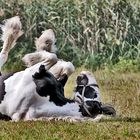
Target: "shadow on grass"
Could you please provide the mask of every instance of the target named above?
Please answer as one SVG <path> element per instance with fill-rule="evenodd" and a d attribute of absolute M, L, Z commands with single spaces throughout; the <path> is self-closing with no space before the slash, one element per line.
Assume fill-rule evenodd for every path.
<path fill-rule="evenodd" d="M 104 119 L 99 122 L 130 122 L 135 123 L 136 122 L 140 122 L 140 118 L 124 117 L 116 117 L 114 118 Z"/>
<path fill-rule="evenodd" d="M 4 115 L 0 113 L 0 120 L 7 121 L 11 120 L 11 118 L 9 116 L 5 115 Z"/>

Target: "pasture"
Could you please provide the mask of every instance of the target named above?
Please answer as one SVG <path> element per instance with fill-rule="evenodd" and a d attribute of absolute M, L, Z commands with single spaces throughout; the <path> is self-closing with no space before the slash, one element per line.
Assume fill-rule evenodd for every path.
<path fill-rule="evenodd" d="M 65 88 L 65 95 L 71 99 L 73 96 L 73 91 L 76 77 L 80 71 L 84 70 L 83 66 L 89 69 L 97 70 L 94 74 L 100 87 L 102 102 L 111 104 L 115 107 L 117 114 L 116 118 L 112 118 L 104 119 L 99 122 L 71 123 L 59 121 L 55 122 L 38 121 L 16 122 L 0 121 L 0 140 L 59 140 L 140 140 L 140 72 L 138 72 L 140 69 L 140 25 L 140 4 L 139 0 L 112 0 L 114 1 L 106 0 L 99 1 L 97 0 L 69 0 L 65 1 L 51 0 L 46 1 L 38 0 L 0 0 L 0 21 L 13 16 L 18 15 L 21 17 L 24 32 L 24 36 L 21 37 L 17 43 L 17 47 L 10 52 L 8 61 L 3 70 L 6 71 L 18 71 L 25 68 L 20 59 L 26 54 L 34 51 L 34 38 L 39 37 L 42 31 L 49 28 L 53 28 L 55 30 L 57 38 L 58 57 L 71 62 L 77 67 L 82 67 L 76 69 L 76 71 L 69 79 Z M 2 42 L 0 42 L 0 46 L 2 46 Z M 98 70 L 99 69 L 106 69 L 104 70 Z"/>
<path fill-rule="evenodd" d="M 103 102 L 112 104 L 115 108 L 117 112 L 117 117 L 110 119 L 111 118 L 105 119 L 100 122 L 72 123 L 64 122 L 60 121 L 56 122 L 51 121 L 51 122 L 40 121 L 32 122 L 34 121 L 22 122 L 12 122 L 0 121 L 0 140 L 8 140 L 29 139 L 34 140 L 32 139 L 61 140 L 59 139 L 66 140 L 66 139 L 73 140 L 105 140 L 103 139 L 110 140 L 114 140 L 118 139 L 122 140 L 126 139 L 127 140 L 136 140 L 140 139 L 140 73 L 117 73 L 103 70 L 105 71 L 97 71 L 94 73 L 98 83 L 100 87 L 102 100 Z M 74 86 L 75 79 L 79 72 L 85 68 L 79 68 L 69 79 L 65 89 L 65 93 L 67 97 L 72 97 L 72 93 Z"/>

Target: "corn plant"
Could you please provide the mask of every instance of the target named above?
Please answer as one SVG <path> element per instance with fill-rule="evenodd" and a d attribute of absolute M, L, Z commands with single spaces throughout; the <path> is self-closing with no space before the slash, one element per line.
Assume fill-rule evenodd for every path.
<path fill-rule="evenodd" d="M 79 66 L 83 65 L 89 68 L 94 69 L 103 68 L 107 65 L 114 65 L 120 61 L 120 57 L 124 59 L 138 60 L 140 56 L 140 6 L 137 1 L 117 0 L 104 0 L 100 1 L 96 0 L 52 0 L 45 1 L 41 0 L 28 0 L 30 1 L 22 0 L 0 0 L 0 21 L 1 21 L 12 16 L 19 15 L 21 19 L 23 24 L 23 28 L 25 32 L 17 44 L 18 47 L 11 52 L 11 56 L 6 67 L 8 69 L 13 69 L 13 70 L 18 68 L 22 69 L 23 67 L 19 61 L 25 53 L 34 51 L 35 46 L 34 43 L 34 38 L 39 36 L 44 29 L 51 28 L 56 32 L 58 52 L 59 57 L 68 61 L 72 61 L 75 66 Z M 13 65 L 13 60 L 16 62 Z"/>

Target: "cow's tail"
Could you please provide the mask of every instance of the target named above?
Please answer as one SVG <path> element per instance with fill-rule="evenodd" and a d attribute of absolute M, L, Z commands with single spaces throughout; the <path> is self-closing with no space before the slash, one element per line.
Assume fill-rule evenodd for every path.
<path fill-rule="evenodd" d="M 8 58 L 9 51 L 15 46 L 17 40 L 23 33 L 21 29 L 22 29 L 22 24 L 21 26 L 20 18 L 18 16 L 14 16 L 16 17 L 13 17 L 4 21 L 4 25 L 0 25 L 0 27 L 2 30 L 2 34 L 1 39 L 3 42 L 2 51 L 1 49 L 0 56 L 0 71 L 3 65 L 4 65 Z"/>

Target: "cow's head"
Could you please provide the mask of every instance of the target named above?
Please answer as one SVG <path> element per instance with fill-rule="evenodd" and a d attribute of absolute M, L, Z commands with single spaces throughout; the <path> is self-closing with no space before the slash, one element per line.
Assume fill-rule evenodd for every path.
<path fill-rule="evenodd" d="M 55 45 L 56 41 L 55 34 L 53 30 L 52 29 L 48 29 L 48 30 L 43 31 L 41 36 L 38 38 L 37 37 L 35 41 L 36 49 L 37 51 L 41 51 L 44 50 L 50 52 L 56 52 L 57 49 Z"/>
<path fill-rule="evenodd" d="M 100 101 L 100 96 L 99 87 L 97 83 L 95 78 L 91 72 L 87 71 L 83 71 L 77 76 L 76 85 L 77 83 L 75 90 L 75 100 L 77 100 L 79 102 L 80 110 L 81 111 L 83 116 L 87 116 L 94 117 L 99 114 L 103 114 L 115 116 L 116 112 L 114 108 L 110 105 L 106 104 L 102 104 Z"/>
<path fill-rule="evenodd" d="M 75 99 L 79 100 L 79 103 L 82 98 L 85 101 L 100 101 L 100 96 L 99 87 L 94 76 L 93 75 L 93 74 L 88 71 L 82 71 L 77 77 L 76 82 L 75 95 Z"/>
<path fill-rule="evenodd" d="M 98 86 L 95 78 L 92 73 L 91 73 L 88 71 L 82 71 L 77 77 L 76 82 L 75 95 L 75 99 L 79 104 L 80 106 L 80 110 L 84 116 L 95 116 L 101 112 L 101 105 L 99 97 L 100 95 L 99 90 L 99 86 Z"/>

